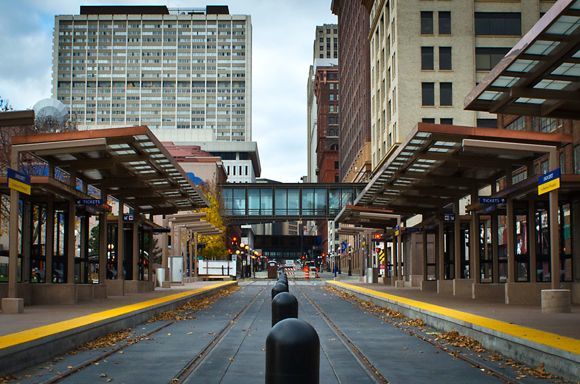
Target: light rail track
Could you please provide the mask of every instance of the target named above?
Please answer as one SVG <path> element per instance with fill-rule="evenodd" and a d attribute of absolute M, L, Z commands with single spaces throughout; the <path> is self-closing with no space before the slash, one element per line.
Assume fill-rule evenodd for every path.
<path fill-rule="evenodd" d="M 223 328 L 218 331 L 205 347 L 191 359 L 185 365 L 169 382 L 170 384 L 181 383 L 195 371 L 204 360 L 207 355 L 212 351 L 227 334 L 232 327 L 236 324 L 239 319 L 257 299 L 266 287 L 264 287 L 255 294 L 250 301 L 246 304 L 238 311 L 234 315 Z M 65 371 L 40 382 L 40 384 L 54 384 L 59 383 L 89 367 L 90 367 L 123 350 L 144 340 L 148 340 L 152 336 L 169 327 L 177 322 L 177 320 L 171 320 L 154 328 L 146 333 L 140 335 L 132 342 L 125 342 L 103 352 L 91 358 L 71 367 Z M 189 311 L 184 313 L 185 316 L 195 313 L 197 311 Z"/>

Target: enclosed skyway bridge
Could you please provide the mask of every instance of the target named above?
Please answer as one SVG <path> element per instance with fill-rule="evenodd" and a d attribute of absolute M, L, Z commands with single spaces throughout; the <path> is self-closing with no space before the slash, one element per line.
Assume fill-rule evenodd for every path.
<path fill-rule="evenodd" d="M 332 220 L 347 205 L 351 205 L 356 197 L 363 189 L 366 184 L 346 183 L 244 183 L 242 184 L 222 184 L 222 204 L 223 214 L 231 223 L 248 224 L 280 221 L 311 220 Z"/>

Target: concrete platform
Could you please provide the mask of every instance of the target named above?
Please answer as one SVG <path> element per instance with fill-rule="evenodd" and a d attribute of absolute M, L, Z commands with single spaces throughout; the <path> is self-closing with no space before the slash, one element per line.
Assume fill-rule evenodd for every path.
<path fill-rule="evenodd" d="M 175 308 L 190 299 L 206 295 L 229 286 L 238 284 L 234 282 L 198 282 L 168 289 L 158 289 L 153 292 L 114 297 L 73 305 L 27 306 L 23 314 L 0 313 L 0 374 L 10 373 L 68 351 L 90 340 L 115 331 L 132 327 L 143 322 L 158 313 Z"/>
<path fill-rule="evenodd" d="M 564 314 L 544 314 L 538 306 L 511 305 L 442 296 L 435 293 L 420 291 L 416 289 L 400 289 L 377 284 L 368 284 L 351 282 L 327 281 L 334 287 L 352 293 L 359 297 L 400 312 L 411 318 L 419 318 L 432 327 L 445 331 L 456 330 L 479 341 L 484 347 L 499 352 L 504 355 L 532 365 L 545 364 L 546 369 L 566 377 L 580 377 L 580 305 L 572 306 L 572 312 Z"/>

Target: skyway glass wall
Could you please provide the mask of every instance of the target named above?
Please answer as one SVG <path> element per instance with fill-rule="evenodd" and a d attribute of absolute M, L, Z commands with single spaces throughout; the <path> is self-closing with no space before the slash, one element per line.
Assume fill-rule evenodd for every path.
<path fill-rule="evenodd" d="M 283 184 L 268 187 L 245 184 L 224 185 L 222 191 L 222 202 L 225 216 L 274 217 L 290 218 L 295 217 L 305 217 L 320 218 L 335 217 L 344 206 L 352 203 L 357 194 L 362 190 L 362 186 L 355 184 L 337 184 L 331 187 L 327 186 L 320 187 L 316 184 L 305 184 L 289 186 Z"/>

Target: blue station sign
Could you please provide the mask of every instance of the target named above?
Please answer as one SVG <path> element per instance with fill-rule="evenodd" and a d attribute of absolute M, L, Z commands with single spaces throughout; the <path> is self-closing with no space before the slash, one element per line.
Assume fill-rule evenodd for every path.
<path fill-rule="evenodd" d="M 29 195 L 31 194 L 31 185 L 30 176 L 26 174 L 22 173 L 11 168 L 7 168 L 7 173 L 8 187 L 13 190 Z"/>
<path fill-rule="evenodd" d="M 538 178 L 538 196 L 560 188 L 560 180 L 561 174 L 560 167 L 556 169 L 543 175 Z"/>

